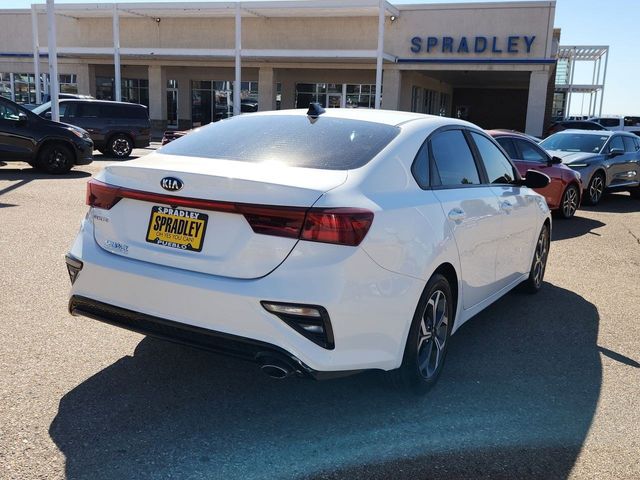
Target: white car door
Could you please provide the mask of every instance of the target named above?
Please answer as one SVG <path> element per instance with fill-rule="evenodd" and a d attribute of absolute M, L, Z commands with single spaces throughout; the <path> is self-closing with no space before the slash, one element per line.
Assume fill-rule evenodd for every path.
<path fill-rule="evenodd" d="M 499 241 L 495 263 L 496 269 L 496 285 L 498 289 L 508 286 L 530 270 L 534 242 L 539 232 L 536 231 L 538 210 L 538 195 L 526 187 L 515 184 L 516 174 L 516 169 L 502 152 L 488 136 L 472 131 L 471 135 L 483 164 L 487 180 L 498 199 L 499 208 L 502 220 L 500 229 L 502 233 Z"/>
<path fill-rule="evenodd" d="M 467 309 L 484 300 L 497 291 L 495 280 L 495 259 L 501 235 L 501 215 L 497 198 L 490 185 L 482 184 L 480 171 L 473 154 L 466 134 L 460 129 L 453 128 L 437 132 L 430 138 L 430 149 L 433 169 L 431 177 L 433 190 L 441 205 L 458 249 L 461 268 L 463 308 Z"/>

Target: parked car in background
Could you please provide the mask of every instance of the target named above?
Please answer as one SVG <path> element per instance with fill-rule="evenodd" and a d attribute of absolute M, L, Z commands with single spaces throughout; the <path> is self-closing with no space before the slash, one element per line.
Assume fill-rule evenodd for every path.
<path fill-rule="evenodd" d="M 546 135 L 547 136 L 569 129 L 582 130 L 595 130 L 597 131 L 606 130 L 603 126 L 597 123 L 592 121 L 574 120 L 560 121 L 552 123 L 547 130 Z"/>
<path fill-rule="evenodd" d="M 87 132 L 80 128 L 42 118 L 25 108 L 10 100 L 0 97 L 0 160 L 5 162 L 18 161 L 26 162 L 37 168 L 49 173 L 56 174 L 66 173 L 75 165 L 84 165 L 92 162 L 93 143 Z"/>
<path fill-rule="evenodd" d="M 143 148 L 149 145 L 150 141 L 151 127 L 147 108 L 143 105 L 124 102 L 118 102 L 89 99 L 64 99 L 59 101 L 60 121 L 81 127 L 89 133 L 97 150 L 104 154 L 119 158 L 128 158 L 134 148 Z M 51 118 L 51 102 L 47 102 L 32 111 L 45 118 Z"/>
<path fill-rule="evenodd" d="M 595 117 L 590 119 L 600 124 L 608 130 L 617 131 L 626 131 L 634 134 L 640 136 L 640 116 L 621 116 L 617 117 Z"/>
<path fill-rule="evenodd" d="M 72 283 L 69 311 L 137 331 L 236 355 L 259 364 L 264 372 L 279 379 L 293 374 L 327 379 L 369 369 L 392 371 L 398 382 L 421 394 L 433 386 L 442 370 L 451 335 L 466 321 L 521 283 L 530 293 L 541 289 L 549 247 L 550 213 L 544 198 L 529 188 L 547 186 L 549 177 L 531 170 L 524 180 L 496 142 L 476 125 L 455 119 L 404 112 L 356 109 L 326 110 L 314 103 L 309 110 L 287 110 L 244 115 L 208 125 L 144 157 L 108 166 L 88 183 L 87 201 L 90 208 L 66 261 Z"/>
<path fill-rule="evenodd" d="M 589 204 L 596 205 L 601 200 L 603 193 L 607 190 L 628 190 L 635 196 L 640 196 L 640 138 L 627 132 L 569 130 L 552 135 L 539 144 L 551 155 L 562 158 L 563 163 L 580 173 L 585 190 L 584 201 Z"/>
<path fill-rule="evenodd" d="M 537 170 L 549 176 L 551 180 L 549 185 L 541 189 L 536 189 L 537 192 L 544 196 L 550 209 L 554 210 L 562 217 L 567 219 L 573 217 L 580 204 L 583 188 L 580 174 L 562 163 L 561 159 L 550 155 L 528 136 L 514 132 L 495 130 L 488 132 L 505 150 L 522 176 L 526 176 L 528 170 Z"/>
<path fill-rule="evenodd" d="M 191 131 L 192 130 L 186 130 L 182 131 L 178 130 L 168 130 L 166 131 L 165 131 L 162 138 L 161 145 L 165 145 L 171 142 L 172 141 L 182 137 Z"/>

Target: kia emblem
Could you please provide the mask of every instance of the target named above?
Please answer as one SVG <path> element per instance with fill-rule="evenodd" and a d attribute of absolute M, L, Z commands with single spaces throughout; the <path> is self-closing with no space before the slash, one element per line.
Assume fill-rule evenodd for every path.
<path fill-rule="evenodd" d="M 174 192 L 182 189 L 184 185 L 180 179 L 173 177 L 165 177 L 161 179 L 160 184 L 163 189 Z"/>

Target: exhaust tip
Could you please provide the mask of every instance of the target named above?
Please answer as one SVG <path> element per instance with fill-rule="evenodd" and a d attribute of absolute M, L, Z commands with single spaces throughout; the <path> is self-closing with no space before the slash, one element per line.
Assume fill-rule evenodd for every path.
<path fill-rule="evenodd" d="M 270 377 L 274 379 L 282 380 L 292 375 L 293 371 L 285 365 L 265 364 L 260 366 L 261 371 Z"/>

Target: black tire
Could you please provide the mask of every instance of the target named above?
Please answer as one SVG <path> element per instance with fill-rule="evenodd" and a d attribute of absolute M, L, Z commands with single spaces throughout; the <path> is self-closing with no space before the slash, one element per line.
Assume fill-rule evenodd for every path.
<path fill-rule="evenodd" d="M 578 187 L 574 184 L 568 185 L 563 194 L 558 212 L 560 217 L 565 219 L 569 219 L 573 217 L 579 205 L 580 195 Z"/>
<path fill-rule="evenodd" d="M 72 149 L 63 143 L 51 143 L 44 146 L 39 153 L 36 164 L 37 168 L 51 174 L 61 174 L 68 173 L 73 166 L 75 157 Z"/>
<path fill-rule="evenodd" d="M 110 155 L 116 158 L 126 158 L 130 156 L 133 149 L 133 143 L 132 139 L 128 136 L 124 134 L 116 134 L 109 140 L 107 149 Z"/>
<path fill-rule="evenodd" d="M 606 178 L 603 172 L 599 171 L 593 175 L 585 192 L 585 196 L 584 201 L 588 204 L 594 206 L 598 204 L 602 198 L 605 188 L 606 182 Z"/>
<path fill-rule="evenodd" d="M 454 319 L 455 307 L 449 283 L 445 277 L 439 274 L 435 274 L 426 285 L 415 312 L 409 332 L 404 352 L 402 365 L 396 370 L 388 372 L 396 386 L 404 390 L 408 390 L 420 395 L 427 393 L 436 383 L 443 368 L 448 348 L 451 329 Z"/>
<path fill-rule="evenodd" d="M 640 199 L 640 186 L 634 188 L 629 191 L 632 197 Z"/>
<path fill-rule="evenodd" d="M 522 285 L 524 291 L 534 294 L 538 292 L 542 286 L 550 247 L 550 233 L 548 225 L 544 224 L 537 241 L 532 263 L 529 277 Z"/>

